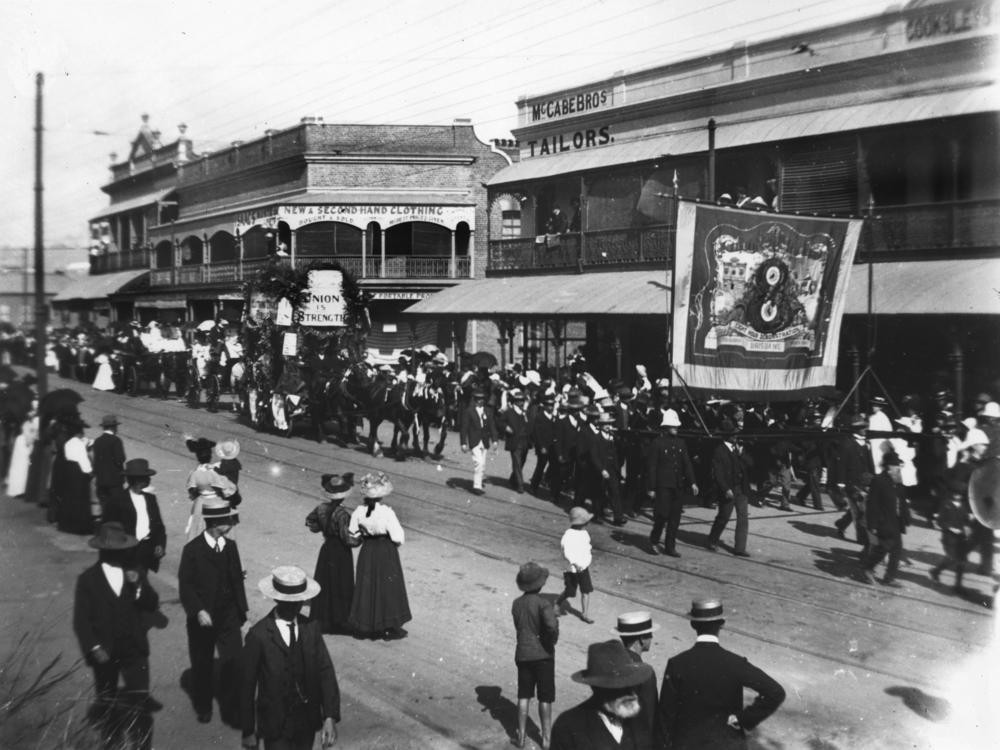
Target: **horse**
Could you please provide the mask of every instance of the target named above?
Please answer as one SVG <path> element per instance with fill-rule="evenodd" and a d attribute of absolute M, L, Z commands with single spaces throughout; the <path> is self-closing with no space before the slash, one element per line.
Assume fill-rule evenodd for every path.
<path fill-rule="evenodd" d="M 322 444 L 327 438 L 325 427 L 327 422 L 336 421 L 338 425 L 338 439 L 344 446 L 357 441 L 357 416 L 362 413 L 362 406 L 347 392 L 347 381 L 350 374 L 350 367 L 345 367 L 346 363 L 338 363 L 338 367 L 314 370 L 308 384 L 309 399 L 312 407 L 310 413 L 315 439 Z"/>
<path fill-rule="evenodd" d="M 428 455 L 430 429 L 433 423 L 440 426 L 439 437 L 432 454 L 436 459 L 442 455 L 449 427 L 456 430 L 458 418 L 458 407 L 461 389 L 459 383 L 443 369 L 433 369 L 428 375 L 425 383 L 414 388 L 412 396 L 412 404 L 416 413 L 414 418 L 413 433 L 415 449 L 422 458 Z"/>
<path fill-rule="evenodd" d="M 369 422 L 368 450 L 374 456 L 382 455 L 382 447 L 378 439 L 378 429 L 383 421 L 390 421 L 393 425 L 394 430 L 392 446 L 397 460 L 405 460 L 409 446 L 409 439 L 415 413 L 410 402 L 414 385 L 412 380 L 405 383 L 399 383 L 380 376 L 373 376 L 364 365 L 354 365 L 347 376 L 345 388 L 350 397 L 360 405 Z"/>

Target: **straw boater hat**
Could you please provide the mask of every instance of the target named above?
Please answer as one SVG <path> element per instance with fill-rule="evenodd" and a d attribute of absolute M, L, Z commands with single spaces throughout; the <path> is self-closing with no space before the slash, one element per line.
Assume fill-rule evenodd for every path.
<path fill-rule="evenodd" d="M 369 498 L 381 498 L 387 496 L 393 492 L 393 485 L 386 475 L 382 472 L 365 474 L 358 483 L 364 497 Z"/>
<path fill-rule="evenodd" d="M 599 688 L 616 689 L 639 686 L 654 674 L 652 666 L 639 662 L 634 662 L 620 640 L 612 640 L 593 644 L 588 647 L 587 664 L 586 669 L 573 673 L 571 678 L 576 682 Z"/>
<path fill-rule="evenodd" d="M 138 545 L 138 540 L 132 535 L 127 533 L 120 522 L 106 522 L 101 524 L 96 535 L 88 540 L 88 545 L 93 548 L 107 550 L 120 550 L 132 548 Z"/>
<path fill-rule="evenodd" d="M 534 562 L 528 562 L 520 567 L 519 571 L 516 578 L 516 584 L 521 591 L 534 591 L 542 588 L 548 578 L 549 570 L 541 566 Z"/>
<path fill-rule="evenodd" d="M 312 600 L 321 590 L 320 585 L 300 568 L 295 566 L 280 566 L 273 569 L 269 575 L 259 581 L 258 588 L 265 596 L 273 600 L 294 602 Z"/>
<path fill-rule="evenodd" d="M 601 412 L 598 416 L 595 423 L 599 426 L 608 425 L 613 425 L 615 422 L 615 417 L 611 414 L 607 412 Z"/>
<path fill-rule="evenodd" d="M 150 477 L 158 473 L 149 467 L 148 459 L 138 458 L 127 461 L 124 467 L 124 475 L 127 477 Z"/>
<path fill-rule="evenodd" d="M 680 427 L 681 423 L 677 412 L 673 409 L 667 409 L 663 414 L 660 427 Z"/>
<path fill-rule="evenodd" d="M 877 395 L 870 398 L 870 405 L 884 407 L 888 405 L 887 400 L 883 396 Z"/>
<path fill-rule="evenodd" d="M 238 440 L 233 439 L 223 441 L 214 447 L 214 453 L 219 459 L 230 460 L 237 458 L 240 452 L 240 444 Z"/>
<path fill-rule="evenodd" d="M 344 499 L 350 492 L 354 483 L 354 475 L 351 471 L 343 474 L 324 474 L 321 478 L 321 484 L 325 494 L 330 500 L 339 499 Z"/>
<path fill-rule="evenodd" d="M 611 630 L 614 633 L 621 636 L 632 636 L 649 635 L 656 631 L 660 628 L 659 624 L 652 623 L 651 617 L 651 613 L 647 611 L 626 612 L 617 617 L 617 627 Z"/>
<path fill-rule="evenodd" d="M 202 516 L 205 521 L 222 518 L 230 518 L 235 521 L 238 517 L 238 511 L 235 509 L 225 500 L 216 496 L 204 498 L 202 505 Z"/>
<path fill-rule="evenodd" d="M 588 523 L 593 518 L 593 514 L 582 507 L 577 506 L 572 508 L 569 513 L 570 521 L 571 525 L 580 525 Z"/>
<path fill-rule="evenodd" d="M 699 598 L 693 600 L 688 617 L 692 622 L 712 622 L 724 620 L 723 609 L 721 601 L 715 598 Z"/>

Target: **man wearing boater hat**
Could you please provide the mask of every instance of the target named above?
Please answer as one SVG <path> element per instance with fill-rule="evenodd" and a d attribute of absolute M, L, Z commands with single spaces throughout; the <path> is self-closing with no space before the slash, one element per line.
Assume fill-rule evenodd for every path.
<path fill-rule="evenodd" d="M 246 621 L 248 608 L 243 579 L 243 569 L 236 542 L 226 537 L 239 516 L 226 500 L 216 497 L 204 499 L 201 510 L 206 529 L 183 547 L 178 574 L 180 599 L 187 616 L 187 631 L 191 670 L 192 699 L 199 723 L 206 723 L 212 720 L 213 690 L 213 655 L 218 650 L 220 663 L 219 694 L 220 710 L 236 712 L 235 671 L 242 643 L 241 626 Z"/>
<path fill-rule="evenodd" d="M 258 748 L 258 738 L 263 740 L 264 750 L 311 750 L 317 731 L 321 731 L 321 747 L 332 747 L 337 741 L 336 723 L 340 721 L 340 696 L 336 673 L 318 623 L 300 615 L 302 605 L 320 593 L 320 585 L 300 568 L 293 566 L 279 566 L 259 582 L 258 587 L 265 596 L 276 602 L 276 606 L 248 631 L 241 659 L 240 715 L 243 748 Z"/>
<path fill-rule="evenodd" d="M 742 750 L 747 747 L 746 732 L 752 730 L 773 713 L 784 701 L 785 691 L 774 679 L 742 657 L 721 647 L 718 634 L 725 622 L 721 600 L 700 597 L 694 600 L 689 615 L 691 625 L 698 635 L 694 647 L 670 659 L 667 664 L 660 695 L 660 710 L 665 732 L 670 740 L 672 750 L 702 750 L 707 747 L 716 750 Z M 743 692 L 746 687 L 755 691 L 758 697 L 748 706 L 744 706 Z"/>
<path fill-rule="evenodd" d="M 586 669 L 573 673 L 573 681 L 591 686 L 592 695 L 584 702 L 562 713 L 554 722 L 550 750 L 640 750 L 652 747 L 652 741 L 645 723 L 638 720 L 641 708 L 637 690 L 654 672 L 649 665 L 634 662 L 620 641 L 613 640 L 589 645 Z"/>
<path fill-rule="evenodd" d="M 619 636 L 634 663 L 643 664 L 642 655 L 650 650 L 654 634 L 660 626 L 652 622 L 651 613 L 646 610 L 622 613 L 617 619 L 617 627 L 611 631 Z M 649 676 L 645 682 L 638 686 L 637 693 L 641 709 L 637 720 L 646 724 L 653 741 L 652 747 L 660 748 L 666 744 L 660 727 L 657 686 L 655 673 L 651 670 Z"/>

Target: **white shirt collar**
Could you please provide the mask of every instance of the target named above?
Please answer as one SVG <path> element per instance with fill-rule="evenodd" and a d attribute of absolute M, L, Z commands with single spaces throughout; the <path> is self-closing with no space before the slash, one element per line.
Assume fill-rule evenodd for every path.
<path fill-rule="evenodd" d="M 603 711 L 599 710 L 598 714 L 607 729 L 617 743 L 621 743 L 623 737 L 624 731 L 622 724 L 613 722 L 609 716 Z"/>
<path fill-rule="evenodd" d="M 215 549 L 217 542 L 215 538 L 206 530 L 203 534 L 203 537 L 210 548 Z M 220 536 L 218 539 L 218 545 L 221 550 L 224 550 L 226 544 L 226 540 L 225 536 Z"/>
<path fill-rule="evenodd" d="M 718 636 L 706 634 L 702 634 L 697 636 L 696 643 L 700 642 L 713 643 L 718 644 L 719 640 Z"/>
<path fill-rule="evenodd" d="M 110 565 L 102 562 L 101 567 L 105 577 L 117 597 L 121 595 L 124 582 L 124 571 L 119 567 Z"/>

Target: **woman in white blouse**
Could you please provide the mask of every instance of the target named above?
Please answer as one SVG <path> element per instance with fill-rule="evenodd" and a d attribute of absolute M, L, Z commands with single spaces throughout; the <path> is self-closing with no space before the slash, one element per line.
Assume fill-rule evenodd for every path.
<path fill-rule="evenodd" d="M 384 473 L 366 474 L 358 484 L 365 502 L 353 511 L 348 528 L 351 536 L 362 541 L 357 563 L 355 586 L 348 626 L 359 635 L 374 638 L 394 639 L 406 636 L 402 626 L 412 619 L 398 549 L 404 543 L 404 531 L 392 509 L 380 501 L 392 492 L 393 486 Z"/>

